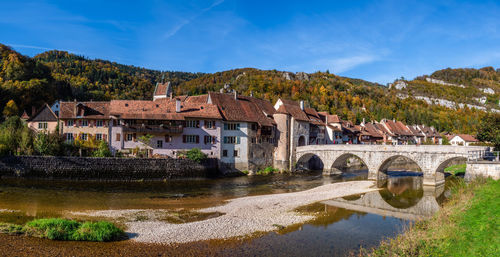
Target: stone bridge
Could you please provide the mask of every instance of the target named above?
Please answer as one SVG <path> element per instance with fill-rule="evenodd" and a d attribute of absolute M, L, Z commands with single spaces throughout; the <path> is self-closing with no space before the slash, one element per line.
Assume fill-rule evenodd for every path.
<path fill-rule="evenodd" d="M 415 163 L 421 170 L 423 174 L 423 181 L 424 185 L 438 185 L 444 183 L 444 170 L 453 161 L 460 160 L 466 162 L 469 151 L 485 150 L 487 147 L 473 146 L 425 145 L 361 145 L 349 144 L 339 145 L 310 145 L 297 147 L 295 150 L 294 164 L 293 169 L 305 169 L 329 171 L 339 169 L 344 166 L 347 160 L 353 157 L 359 158 L 368 169 L 368 178 L 377 181 L 382 180 L 385 176 L 384 172 L 391 163 L 393 161 L 399 157 L 405 157 Z"/>

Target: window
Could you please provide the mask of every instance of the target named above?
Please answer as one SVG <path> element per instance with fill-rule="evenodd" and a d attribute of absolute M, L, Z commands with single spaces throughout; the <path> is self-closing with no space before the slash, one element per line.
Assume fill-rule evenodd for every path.
<path fill-rule="evenodd" d="M 84 133 L 82 134 L 81 135 L 81 140 L 86 141 L 88 140 L 88 134 Z"/>
<path fill-rule="evenodd" d="M 251 143 L 256 143 L 256 138 L 255 137 L 251 137 Z"/>
<path fill-rule="evenodd" d="M 197 135 L 183 135 L 183 143 L 194 143 L 198 144 L 199 142 L 199 136 Z"/>
<path fill-rule="evenodd" d="M 199 128 L 200 126 L 199 127 L 200 121 L 198 120 L 186 120 L 185 123 L 185 127 L 190 128 Z"/>
<path fill-rule="evenodd" d="M 238 150 L 234 150 L 233 155 L 234 157 L 238 157 Z"/>
<path fill-rule="evenodd" d="M 216 142 L 216 137 L 214 136 L 204 136 L 204 144 L 215 144 Z"/>
<path fill-rule="evenodd" d="M 210 129 L 215 129 L 215 121 L 213 121 L 205 120 L 204 123 L 204 127 Z"/>
<path fill-rule="evenodd" d="M 167 142 L 171 142 L 172 140 L 172 136 L 167 135 L 166 134 L 165 139 L 166 144 Z"/>
<path fill-rule="evenodd" d="M 98 141 L 103 140 L 103 135 L 104 134 L 98 133 L 96 135 L 96 140 L 100 140 Z"/>
<path fill-rule="evenodd" d="M 224 138 L 224 143 L 227 144 L 240 144 L 240 137 L 232 136 L 227 136 L 225 137 Z"/>
<path fill-rule="evenodd" d="M 103 121 L 101 120 L 97 120 L 96 123 L 96 127 L 103 127 Z"/>
<path fill-rule="evenodd" d="M 133 139 L 133 134 L 127 134 L 126 141 L 132 141 Z"/>
<path fill-rule="evenodd" d="M 67 126 L 74 126 L 74 121 L 72 120 L 68 120 L 67 122 Z"/>
<path fill-rule="evenodd" d="M 227 150 L 223 150 L 223 154 L 222 152 L 223 157 L 227 157 L 228 155 L 228 151 Z"/>
<path fill-rule="evenodd" d="M 118 133 L 116 135 L 116 141 L 120 141 L 121 139 L 121 135 L 122 134 Z"/>
<path fill-rule="evenodd" d="M 240 124 L 238 123 L 224 123 L 224 130 L 239 130 L 240 128 Z"/>
<path fill-rule="evenodd" d="M 251 127 L 252 130 L 255 131 L 257 130 L 257 124 L 255 124 L 253 123 Z"/>
<path fill-rule="evenodd" d="M 48 127 L 48 126 L 47 122 L 42 122 L 38 123 L 38 129 L 42 129 L 46 130 Z"/>
<path fill-rule="evenodd" d="M 72 133 L 67 133 L 66 136 L 66 140 L 69 141 L 73 141 L 74 139 L 74 137 Z"/>
<path fill-rule="evenodd" d="M 157 145 L 156 143 L 157 148 L 163 148 L 163 141 L 161 140 L 157 140 Z"/>
<path fill-rule="evenodd" d="M 81 126 L 85 126 L 83 127 L 88 126 L 88 120 L 82 120 L 81 122 Z"/>

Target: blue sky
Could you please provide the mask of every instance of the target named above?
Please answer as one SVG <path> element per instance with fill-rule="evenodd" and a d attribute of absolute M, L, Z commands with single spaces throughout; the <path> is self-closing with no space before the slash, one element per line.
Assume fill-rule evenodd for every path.
<path fill-rule="evenodd" d="M 50 49 L 64 50 L 91 58 L 99 58 L 153 69 L 198 72 L 213 72 L 245 67 L 311 72 L 328 70 L 339 75 L 360 78 L 381 83 L 391 82 L 398 77 L 412 78 L 448 67 L 500 67 L 500 1 L 410 1 L 365 1 L 361 0 L 327 1 L 244 1 L 222 0 L 192 1 L 28 1 L 0 0 L 0 42 L 11 46 L 22 53 L 31 56 Z"/>

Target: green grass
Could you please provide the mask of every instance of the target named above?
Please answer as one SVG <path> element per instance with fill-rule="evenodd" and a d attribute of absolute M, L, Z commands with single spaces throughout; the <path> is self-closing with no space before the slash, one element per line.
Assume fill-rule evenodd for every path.
<path fill-rule="evenodd" d="M 453 165 L 448 167 L 444 169 L 444 171 L 452 174 L 456 176 L 458 175 L 465 174 L 466 170 L 466 164 L 459 164 L 457 165 Z"/>
<path fill-rule="evenodd" d="M 126 237 L 124 231 L 109 222 L 102 221 L 94 222 L 81 222 L 57 218 L 51 218 L 49 219 L 38 219 L 28 222 L 24 226 L 4 223 L 0 223 L 0 233 L 15 234 L 21 235 L 23 234 L 36 237 L 47 238 L 52 240 L 75 241 L 100 241 L 98 242 L 114 241 L 122 239 Z"/>
<path fill-rule="evenodd" d="M 265 169 L 257 171 L 256 174 L 257 175 L 265 175 L 274 174 L 274 173 L 279 171 L 279 170 L 274 168 L 270 166 L 266 167 Z"/>
<path fill-rule="evenodd" d="M 383 241 L 380 246 L 368 253 L 362 253 L 374 256 L 500 256 L 500 202 L 497 198 L 500 194 L 500 182 L 490 179 L 485 182 L 476 181 L 470 184 L 460 183 L 454 188 L 452 199 L 430 220 L 417 222 L 404 233 L 393 239 Z"/>

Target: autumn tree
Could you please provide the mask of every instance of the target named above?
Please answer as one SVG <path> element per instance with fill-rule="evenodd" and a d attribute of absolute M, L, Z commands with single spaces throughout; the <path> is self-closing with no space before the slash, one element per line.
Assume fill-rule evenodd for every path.
<path fill-rule="evenodd" d="M 19 111 L 17 106 L 14 100 L 10 100 L 6 105 L 4 108 L 3 113 L 4 117 L 9 117 L 13 116 L 18 115 Z"/>

